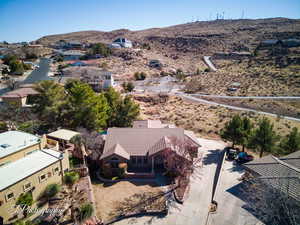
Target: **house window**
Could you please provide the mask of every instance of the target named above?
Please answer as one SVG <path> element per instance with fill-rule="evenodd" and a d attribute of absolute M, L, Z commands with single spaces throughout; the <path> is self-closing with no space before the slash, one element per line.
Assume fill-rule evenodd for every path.
<path fill-rule="evenodd" d="M 46 174 L 41 175 L 39 178 L 41 183 L 42 182 L 46 180 Z"/>
<path fill-rule="evenodd" d="M 115 157 L 114 157 L 109 160 L 113 161 L 119 161 L 119 159 Z"/>
<path fill-rule="evenodd" d="M 0 168 L 1 167 L 11 162 L 12 161 L 7 161 L 5 162 L 0 164 Z"/>
<path fill-rule="evenodd" d="M 53 169 L 53 173 L 56 174 L 59 172 L 59 167 L 57 167 Z"/>
<path fill-rule="evenodd" d="M 137 164 L 141 164 L 142 163 L 142 159 L 143 158 L 139 157 L 137 159 Z"/>
<path fill-rule="evenodd" d="M 34 151 L 27 152 L 26 155 L 28 155 L 33 154 L 31 153 L 38 151 L 36 150 L 32 150 Z"/>
<path fill-rule="evenodd" d="M 23 187 L 24 191 L 28 191 L 31 187 L 31 183 L 29 182 L 23 185 Z"/>
<path fill-rule="evenodd" d="M 132 156 L 132 163 L 135 164 L 136 164 L 136 157 Z"/>
<path fill-rule="evenodd" d="M 14 194 L 15 193 L 11 192 L 7 194 L 6 195 L 6 201 L 8 201 L 14 198 Z"/>
<path fill-rule="evenodd" d="M 144 164 L 147 164 L 148 162 L 148 158 L 146 157 L 144 157 Z"/>

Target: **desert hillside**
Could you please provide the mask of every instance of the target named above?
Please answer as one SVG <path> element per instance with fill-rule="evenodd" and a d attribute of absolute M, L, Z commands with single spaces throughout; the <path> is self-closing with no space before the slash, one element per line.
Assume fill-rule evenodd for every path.
<path fill-rule="evenodd" d="M 168 48 L 179 51 L 187 52 L 191 52 L 199 54 L 211 54 L 217 51 L 229 51 L 250 50 L 254 48 L 259 41 L 266 39 L 281 39 L 295 37 L 300 37 L 300 20 L 281 18 L 272 18 L 270 19 L 264 19 L 250 20 L 246 19 L 240 20 L 222 20 L 195 22 L 162 28 L 155 28 L 137 31 L 133 31 L 122 29 L 109 32 L 97 31 L 85 31 L 46 36 L 39 39 L 38 41 L 43 44 L 49 44 L 60 40 L 90 42 L 104 42 L 109 43 L 114 39 L 120 36 L 124 36 L 137 43 L 149 43 L 152 47 L 163 48 Z"/>

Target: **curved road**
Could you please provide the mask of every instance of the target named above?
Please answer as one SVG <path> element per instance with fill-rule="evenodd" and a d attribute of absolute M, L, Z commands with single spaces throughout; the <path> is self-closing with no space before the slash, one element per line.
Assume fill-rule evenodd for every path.
<path fill-rule="evenodd" d="M 210 58 L 212 56 L 204 56 L 203 59 L 206 64 L 210 69 L 211 70 L 215 72 L 217 71 L 217 69 L 211 61 Z"/>
<path fill-rule="evenodd" d="M 231 109 L 235 110 L 244 111 L 253 112 L 266 115 L 277 117 L 278 115 L 276 114 L 260 111 L 255 110 L 247 108 L 232 106 L 233 105 L 222 104 L 211 101 L 206 100 L 198 98 L 185 94 L 177 92 L 177 93 L 174 94 L 176 95 L 186 99 L 202 103 L 208 104 L 225 107 Z M 300 122 L 300 119 L 298 118 L 286 116 L 283 116 L 281 117 L 286 119 Z"/>
<path fill-rule="evenodd" d="M 208 95 L 202 94 L 190 94 L 191 96 L 208 97 L 216 98 L 233 99 L 264 99 L 269 100 L 267 99 L 274 100 L 300 100 L 300 96 L 232 96 L 216 95 L 212 95 L 206 94 Z"/>

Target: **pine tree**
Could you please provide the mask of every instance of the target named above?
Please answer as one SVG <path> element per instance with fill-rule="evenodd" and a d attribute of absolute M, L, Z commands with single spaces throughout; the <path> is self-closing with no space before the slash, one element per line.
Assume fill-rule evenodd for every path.
<path fill-rule="evenodd" d="M 258 149 L 260 153 L 260 157 L 262 157 L 263 153 L 266 152 L 270 152 L 274 149 L 277 139 L 278 141 L 278 136 L 274 130 L 274 127 L 270 120 L 266 118 L 263 118 L 259 123 L 259 127 L 256 129 L 255 130 L 251 139 L 251 143 L 254 148 Z"/>

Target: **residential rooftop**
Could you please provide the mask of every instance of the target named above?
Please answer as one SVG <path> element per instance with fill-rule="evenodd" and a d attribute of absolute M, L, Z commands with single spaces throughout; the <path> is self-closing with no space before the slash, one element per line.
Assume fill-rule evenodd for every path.
<path fill-rule="evenodd" d="M 110 153 L 115 151 L 117 146 L 119 151 L 122 147 L 122 152 L 125 152 L 131 156 L 145 156 L 149 152 L 150 148 L 153 153 L 153 147 L 157 145 L 165 136 L 170 137 L 175 137 L 183 141 L 184 141 L 184 130 L 181 128 L 109 128 L 107 132 L 107 136 L 102 158 L 102 159 Z"/>
<path fill-rule="evenodd" d="M 36 90 L 30 87 L 25 87 L 21 88 L 8 92 L 1 96 L 1 98 L 16 98 L 21 97 L 21 98 L 25 97 L 29 95 L 35 95 L 39 94 Z"/>
<path fill-rule="evenodd" d="M 280 190 L 288 190 L 288 194 L 299 201 L 300 199 L 300 151 L 298 151 L 283 157 L 277 158 L 271 155 L 266 156 L 256 160 L 244 164 L 245 168 L 259 175 L 259 179 Z"/>
<path fill-rule="evenodd" d="M 41 170 L 47 167 L 56 162 L 62 158 L 62 153 L 49 149 L 44 149 L 42 150 L 38 150 L 16 161 L 12 162 L 0 167 L 0 191 L 1 191 L 12 185 Z M 6 179 L 1 179 L 4 178 Z"/>
<path fill-rule="evenodd" d="M 31 146 L 40 142 L 40 141 L 39 137 L 34 136 L 34 135 L 19 131 L 6 131 L 8 132 L 0 133 L 0 158 L 4 158 L 6 156 L 14 153 L 27 147 Z"/>
<path fill-rule="evenodd" d="M 66 141 L 70 141 L 72 137 L 81 134 L 75 131 L 64 129 L 60 129 L 58 130 L 51 133 L 47 134 L 47 136 L 52 137 L 58 139 L 64 140 Z"/>

